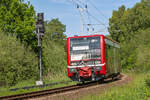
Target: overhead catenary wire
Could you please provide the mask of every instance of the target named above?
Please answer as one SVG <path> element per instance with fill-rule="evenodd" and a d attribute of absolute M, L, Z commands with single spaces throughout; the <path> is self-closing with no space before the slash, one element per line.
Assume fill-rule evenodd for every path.
<path fill-rule="evenodd" d="M 88 0 L 93 7 L 95 8 L 98 13 L 99 14 L 103 16 L 103 19 L 104 17 L 107 21 L 109 19 L 104 15 L 106 14 L 103 14 L 101 10 L 96 7 L 94 3 L 90 0 Z"/>
<path fill-rule="evenodd" d="M 66 0 L 69 1 L 76 5 L 77 7 L 77 5 L 82 8 L 83 8 L 84 5 L 82 3 L 82 5 L 78 3 L 80 2 L 76 2 L 79 0 Z"/>
<path fill-rule="evenodd" d="M 77 1 L 84 6 L 86 5 L 88 5 L 79 0 L 75 0 Z"/>
<path fill-rule="evenodd" d="M 87 31 L 89 31 L 89 27 L 90 29 L 91 27 L 94 32 L 95 30 L 93 26 L 96 25 L 101 25 L 105 27 L 105 29 L 107 29 L 107 25 L 101 21 L 95 16 L 88 11 L 88 7 L 87 4 L 86 4 L 79 0 L 67 0 L 70 1 L 76 6 L 77 6 L 78 9 L 80 13 L 81 19 L 82 20 L 81 24 L 83 24 L 82 27 L 87 27 Z M 85 24 L 84 19 L 84 14 L 87 14 L 85 15 L 87 18 L 89 23 L 87 24 Z M 96 22 L 95 24 L 92 24 L 92 20 Z M 82 8 L 83 10 L 85 9 L 87 10 L 83 11 L 81 10 Z M 79 9 L 80 7 L 80 10 Z"/>
<path fill-rule="evenodd" d="M 90 13 L 88 12 L 87 12 L 90 16 L 98 22 L 101 23 L 98 25 L 103 25 L 106 29 L 106 25 L 94 16 Z"/>
<path fill-rule="evenodd" d="M 106 29 L 107 27 L 106 28 L 107 25 L 103 23 L 103 22 L 98 19 L 87 10 L 86 10 L 88 17 L 90 16 L 99 23 L 101 23 L 96 25 L 103 25 Z M 98 12 L 98 8 L 91 2 L 95 9 L 97 9 Z M 95 25 L 93 24 L 89 25 L 91 26 Z M 82 1 L 78 0 L 76 1 L 80 1 L 80 2 Z M 87 4 L 81 3 L 85 5 Z M 106 16 L 104 14 L 101 15 Z M 106 17 L 105 18 L 108 20 Z M 99 12 L 100 12 L 100 11 L 99 10 Z"/>
<path fill-rule="evenodd" d="M 86 10 L 88 14 L 89 15 L 99 22 L 100 23 L 106 27 L 106 25 L 102 22 L 99 20 L 94 16 L 87 10 Z M 87 7 L 87 4 L 84 3 L 79 0 L 76 0 L 77 1 L 81 3 L 83 5 Z M 98 12 L 98 8 L 89 0 L 94 7 L 96 9 L 97 9 Z M 101 15 L 106 16 L 104 14 Z M 108 20 L 106 17 L 105 18 Z M 71 0 L 73 1 L 75 1 L 73 0 Z M 99 12 L 100 12 L 100 11 L 99 10 Z"/>
<path fill-rule="evenodd" d="M 87 29 L 88 33 L 89 31 L 89 27 L 92 28 L 93 31 L 95 29 L 93 28 L 91 23 L 92 23 L 91 19 L 88 13 L 89 11 L 88 12 L 88 8 L 87 4 L 86 4 L 79 0 L 75 0 L 77 1 L 81 4 L 86 8 L 86 13 L 89 24 L 84 24 L 84 26 L 88 26 Z"/>
<path fill-rule="evenodd" d="M 84 31 L 84 27 L 85 23 L 84 22 L 84 11 L 85 13 L 87 9 L 87 5 L 85 5 L 81 2 L 78 0 L 69 0 L 73 2 L 71 3 L 74 3 L 77 7 L 78 11 L 79 9 L 81 23 L 81 28 L 82 34 Z M 81 5 L 81 3 L 82 3 L 82 4 Z"/>
<path fill-rule="evenodd" d="M 99 14 L 103 16 L 103 19 L 104 17 L 107 21 L 109 19 L 97 8 L 91 0 L 89 0 L 89 1 L 92 7 L 93 6 L 95 8 L 98 13 Z M 81 3 L 81 4 L 85 6 L 86 5 L 87 7 L 87 4 L 84 3 L 79 0 L 75 0 L 77 1 Z M 103 26 L 104 24 L 104 23 L 99 20 L 98 22 L 102 23 Z M 88 13 L 89 13 L 88 9 L 87 12 Z M 105 27 L 107 26 L 105 23 Z M 96 18 L 97 19 L 95 16 L 94 20 Z"/>

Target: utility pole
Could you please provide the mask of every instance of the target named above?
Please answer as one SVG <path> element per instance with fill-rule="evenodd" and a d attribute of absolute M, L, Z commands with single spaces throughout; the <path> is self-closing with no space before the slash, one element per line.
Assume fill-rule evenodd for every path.
<path fill-rule="evenodd" d="M 79 9 L 80 17 L 81 29 L 82 34 L 84 31 L 84 21 L 83 14 L 87 9 L 87 5 L 85 5 L 85 8 L 83 8 L 78 5 L 77 6 L 78 11 Z"/>
<path fill-rule="evenodd" d="M 44 27 L 44 13 L 38 13 L 37 16 L 36 29 L 36 33 L 38 41 L 39 56 L 39 61 L 38 59 L 39 62 L 38 67 L 39 65 L 40 73 L 40 81 L 36 81 L 36 85 L 43 85 L 42 76 L 42 38 L 44 35 L 44 30 L 45 32 Z"/>

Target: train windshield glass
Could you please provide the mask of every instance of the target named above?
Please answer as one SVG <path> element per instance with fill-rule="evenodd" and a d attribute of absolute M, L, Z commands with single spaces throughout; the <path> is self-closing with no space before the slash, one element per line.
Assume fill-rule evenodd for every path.
<path fill-rule="evenodd" d="M 71 61 L 77 61 L 88 60 L 92 59 L 90 60 L 96 59 L 94 60 L 99 59 L 100 59 L 100 37 L 86 37 L 82 38 L 71 38 L 70 41 L 70 51 Z"/>

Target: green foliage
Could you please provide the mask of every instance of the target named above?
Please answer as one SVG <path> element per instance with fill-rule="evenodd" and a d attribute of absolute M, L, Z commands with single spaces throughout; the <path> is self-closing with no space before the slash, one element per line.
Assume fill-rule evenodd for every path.
<path fill-rule="evenodd" d="M 15 91 L 9 91 L 9 89 L 18 88 L 24 87 L 27 86 L 31 86 L 35 85 L 35 81 L 33 80 L 25 80 L 27 81 L 22 81 L 17 84 L 16 85 L 9 88 L 3 87 L 0 88 L 0 96 L 5 96 L 18 94 L 29 93 L 43 90 L 47 90 L 49 89 L 62 87 L 67 86 L 74 85 L 77 83 L 75 82 L 70 82 L 66 84 L 65 83 L 63 84 L 58 84 L 51 86 L 47 86 L 43 88 L 36 88 L 24 90 L 25 89 L 18 90 L 14 92 Z M 63 75 L 65 74 L 56 74 L 56 75 L 49 78 L 45 77 L 47 78 L 44 78 L 44 83 L 47 84 L 54 82 L 58 82 L 71 80 L 66 76 Z"/>
<path fill-rule="evenodd" d="M 32 78 L 37 75 L 38 70 L 37 63 L 38 60 L 34 53 L 31 51 L 30 47 L 28 48 L 24 48 L 30 45 L 35 51 L 36 52 L 38 52 L 37 47 L 36 49 L 37 44 L 37 40 L 35 34 L 33 33 L 35 29 L 35 20 L 36 18 L 34 8 L 30 3 L 29 1 L 21 0 L 1 0 L 0 3 L 0 26 L 5 35 L 3 37 L 7 39 L 7 36 L 5 36 L 7 34 L 10 39 L 9 41 L 0 40 L 0 46 L 4 46 L 3 47 L 0 53 L 2 59 L 0 59 L 0 64 L 2 64 L 2 66 L 0 66 L 0 76 L 1 74 L 0 80 L 9 85 L 15 84 L 16 82 L 28 79 L 28 78 Z M 66 29 L 66 26 L 59 21 L 59 19 L 53 19 L 50 21 L 45 23 L 46 32 L 43 41 L 43 70 L 45 75 L 48 73 L 52 73 L 54 74 L 55 72 L 64 71 L 66 64 L 65 42 L 65 37 L 64 33 Z M 21 41 L 22 45 L 15 39 L 10 37 L 10 36 L 14 36 Z"/>
<path fill-rule="evenodd" d="M 45 24 L 46 34 L 46 38 L 49 38 L 47 39 L 52 40 L 56 42 L 62 44 L 60 45 L 64 45 L 64 43 L 63 39 L 65 39 L 66 35 L 64 33 L 66 30 L 66 26 L 60 22 L 58 18 L 54 19 L 50 20 L 52 21 L 46 21 Z"/>
<path fill-rule="evenodd" d="M 141 30 L 148 28 L 150 25 L 150 11 L 149 13 L 150 8 L 149 6 L 150 0 L 142 0 L 141 3 L 137 3 L 134 7 L 126 10 L 124 6 L 122 6 L 117 10 L 119 11 L 113 11 L 113 13 L 112 18 L 109 19 L 109 23 L 110 27 L 109 26 L 109 31 L 113 39 L 115 39 L 117 41 L 122 42 L 131 40 L 133 38 L 137 31 L 143 29 Z"/>
<path fill-rule="evenodd" d="M 121 27 L 122 21 L 120 21 L 122 18 L 123 13 L 124 15 L 125 10 L 125 6 L 121 6 L 118 11 L 113 11 L 112 19 L 111 17 L 109 20 L 109 27 L 110 25 L 109 30 L 110 34 L 112 38 L 118 42 L 120 42 L 120 39 L 123 35 L 124 37 L 124 33 L 121 31 Z"/>
<path fill-rule="evenodd" d="M 53 19 L 50 21 L 45 22 L 45 25 L 46 31 L 45 35 L 43 39 L 43 60 L 44 74 L 46 75 L 47 73 L 51 75 L 61 73 L 63 72 L 65 76 L 64 70 L 65 71 L 66 69 L 66 55 L 65 48 L 66 50 L 65 44 L 66 46 L 66 41 L 64 40 L 65 36 L 63 33 L 65 32 L 65 25 L 61 23 L 58 19 Z"/>
<path fill-rule="evenodd" d="M 145 79 L 149 73 L 145 73 L 143 74 L 135 74 L 129 75 L 135 78 L 134 79 L 134 80 L 128 84 L 127 85 L 119 86 L 117 85 L 116 87 L 112 87 L 108 89 L 108 88 L 103 91 L 100 91 L 100 94 L 98 95 L 93 94 L 85 97 L 81 99 L 78 100 L 149 100 L 150 96 L 150 87 L 147 87 L 144 80 L 145 80 Z"/>
<path fill-rule="evenodd" d="M 110 23 L 109 21 L 110 28 L 109 26 L 109 31 L 112 38 L 117 41 L 120 42 L 121 48 L 121 63 L 124 68 L 137 70 L 139 71 L 144 70 L 148 70 L 150 65 L 150 59 L 149 61 L 150 56 L 149 52 L 150 48 L 150 39 L 149 41 L 150 35 L 150 28 L 149 30 L 150 22 L 150 0 L 141 0 L 141 2 L 136 4 L 133 8 L 127 9 L 126 10 L 125 6 L 121 6 L 118 10 L 119 11 L 113 11 L 113 13 L 112 18 L 109 19 Z"/>
<path fill-rule="evenodd" d="M 66 62 L 66 53 L 63 45 L 59 45 L 59 44 L 53 41 L 48 40 L 44 40 L 43 43 L 43 58 L 44 64 L 43 62 L 44 66 L 44 74 L 47 74 L 49 72 L 51 74 L 57 74 L 66 70 L 66 65 L 67 67 Z"/>
<path fill-rule="evenodd" d="M 145 78 L 145 83 L 150 89 L 150 75 L 147 75 L 146 80 Z M 149 93 L 150 95 L 150 90 Z"/>
<path fill-rule="evenodd" d="M 36 43 L 35 40 L 35 34 L 33 32 L 35 28 L 35 13 L 34 8 L 31 4 L 30 6 L 29 0 L 28 3 L 25 3 L 24 0 L 0 0 L 0 26 L 3 31 L 7 34 L 15 36 L 21 40 L 23 42 L 24 42 L 29 45 L 29 44 L 33 46 L 34 47 Z"/>
<path fill-rule="evenodd" d="M 9 36 L 8 36 L 2 32 L 0 32 L 0 83 L 2 82 L 6 84 L 4 85 L 13 85 L 20 81 L 29 79 L 34 78 L 34 80 L 37 76 L 38 72 L 37 65 L 38 67 L 37 58 L 33 51 L 32 53 L 32 51 L 31 48 L 25 48 L 23 44 L 19 43 L 16 38 Z"/>
<path fill-rule="evenodd" d="M 148 28 L 144 30 L 140 30 L 137 34 L 136 36 L 137 40 L 138 41 L 136 41 L 138 46 L 137 47 L 137 51 L 138 51 L 137 55 L 136 66 L 140 67 L 145 70 L 147 70 L 145 71 L 149 70 L 150 62 L 150 51 L 149 53 L 150 49 L 150 28 Z"/>

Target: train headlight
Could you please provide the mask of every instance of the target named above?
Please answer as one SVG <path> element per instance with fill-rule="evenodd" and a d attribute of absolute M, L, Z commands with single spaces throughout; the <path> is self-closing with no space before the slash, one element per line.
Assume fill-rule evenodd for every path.
<path fill-rule="evenodd" d="M 69 72 L 72 73 L 76 72 L 78 71 L 74 68 L 69 68 Z"/>
<path fill-rule="evenodd" d="M 76 61 L 75 63 L 71 63 L 72 66 L 76 66 L 77 65 Z"/>

